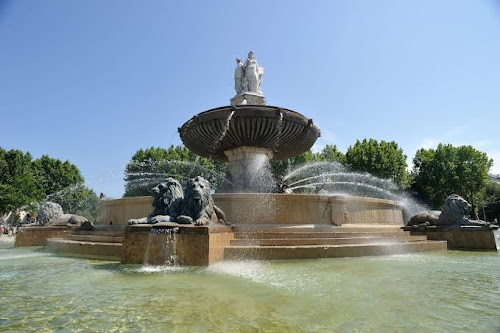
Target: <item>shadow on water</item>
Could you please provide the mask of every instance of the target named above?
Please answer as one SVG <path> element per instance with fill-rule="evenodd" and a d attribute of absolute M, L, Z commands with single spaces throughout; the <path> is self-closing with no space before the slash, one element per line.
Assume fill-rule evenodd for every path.
<path fill-rule="evenodd" d="M 198 273 L 203 271 L 203 268 L 199 267 L 183 267 L 179 266 L 157 265 L 129 264 L 125 265 L 118 262 L 98 263 L 96 262 L 92 264 L 93 268 L 97 270 L 104 270 L 115 274 L 134 275 L 140 275 L 163 274 L 175 274 Z"/>

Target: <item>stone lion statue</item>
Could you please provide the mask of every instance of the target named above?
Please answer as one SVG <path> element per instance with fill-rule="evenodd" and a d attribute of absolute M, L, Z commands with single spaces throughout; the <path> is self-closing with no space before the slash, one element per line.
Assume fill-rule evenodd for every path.
<path fill-rule="evenodd" d="M 186 186 L 183 203 L 182 212 L 177 218 L 177 223 L 182 224 L 208 225 L 211 222 L 222 223 L 226 224 L 226 218 L 222 210 L 215 206 L 210 191 L 210 182 L 199 176 L 189 180 Z"/>
<path fill-rule="evenodd" d="M 468 217 L 471 211 L 471 205 L 462 197 L 456 194 L 452 194 L 446 198 L 442 211 L 430 211 L 419 214 L 412 217 L 407 224 L 407 226 L 424 227 L 433 225 L 442 226 L 456 226 L 467 225 L 486 226 L 490 224 L 487 222 L 476 220 L 470 220 Z"/>
<path fill-rule="evenodd" d="M 441 211 L 429 211 L 427 212 L 421 213 L 413 216 L 410 218 L 406 225 L 408 226 L 424 224 L 431 225 L 436 225 L 438 222 Z"/>
<path fill-rule="evenodd" d="M 471 205 L 464 199 L 460 196 L 456 194 L 452 194 L 446 198 L 443 209 L 441 213 L 437 222 L 437 225 L 469 224 L 469 220 L 467 216 L 470 214 L 471 209 Z"/>
<path fill-rule="evenodd" d="M 153 204 L 152 202 L 153 212 L 148 217 L 137 219 L 132 219 L 127 222 L 130 224 L 153 224 L 161 222 L 174 222 L 181 211 L 184 197 L 181 184 L 173 178 L 168 177 L 166 181 L 152 188 L 153 198 Z"/>

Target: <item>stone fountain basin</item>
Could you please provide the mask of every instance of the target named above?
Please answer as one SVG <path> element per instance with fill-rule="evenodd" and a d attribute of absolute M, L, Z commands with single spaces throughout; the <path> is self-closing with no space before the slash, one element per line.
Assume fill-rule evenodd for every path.
<path fill-rule="evenodd" d="M 386 224 L 404 226 L 403 207 L 400 203 L 389 200 L 364 197 L 333 195 L 307 194 L 247 193 L 220 193 L 213 195 L 214 201 L 225 213 L 230 223 L 236 225 L 245 225 L 280 224 L 287 225 L 314 224 L 319 225 L 368 224 L 375 225 Z M 98 216 L 96 224 L 126 224 L 129 219 L 147 216 L 151 211 L 152 197 L 143 196 L 102 201 L 98 203 Z"/>
<path fill-rule="evenodd" d="M 209 110 L 196 115 L 179 128 L 180 136 L 186 147 L 198 155 L 221 161 L 227 161 L 224 151 L 244 146 L 251 147 L 268 148 L 272 150 L 274 159 L 280 160 L 299 155 L 309 150 L 320 135 L 320 130 L 310 119 L 297 112 L 287 109 L 274 106 L 258 105 L 242 105 L 238 106 L 225 106 Z"/>

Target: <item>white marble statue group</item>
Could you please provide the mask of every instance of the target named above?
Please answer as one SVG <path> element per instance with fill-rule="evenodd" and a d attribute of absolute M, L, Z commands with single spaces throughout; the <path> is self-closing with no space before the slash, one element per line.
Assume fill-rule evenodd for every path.
<path fill-rule="evenodd" d="M 262 95 L 261 86 L 264 69 L 263 67 L 260 67 L 258 63 L 254 57 L 254 53 L 250 51 L 246 60 L 243 64 L 241 58 L 236 58 L 237 66 L 235 72 L 235 88 L 237 95 L 239 95 L 247 92 Z"/>

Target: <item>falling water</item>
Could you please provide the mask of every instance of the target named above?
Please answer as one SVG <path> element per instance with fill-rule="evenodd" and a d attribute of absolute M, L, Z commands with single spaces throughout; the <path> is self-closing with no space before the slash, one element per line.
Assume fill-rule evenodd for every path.
<path fill-rule="evenodd" d="M 156 264 L 162 264 L 168 266 L 175 266 L 178 264 L 177 247 L 175 234 L 178 232 L 179 228 L 175 227 L 169 228 L 156 228 L 154 227 L 149 230 L 148 241 L 144 255 L 143 262 L 145 265 Z"/>
<path fill-rule="evenodd" d="M 281 137 L 283 125 L 283 120 L 284 114 L 282 110 L 280 108 L 279 110 L 279 115 L 277 127 L 278 132 L 277 133 L 276 137 L 276 141 L 274 145 L 273 149 L 275 152 L 279 144 Z"/>
<path fill-rule="evenodd" d="M 211 150 L 212 150 L 211 153 L 212 157 L 216 155 L 222 141 L 225 137 L 229 129 L 230 123 L 235 111 L 236 110 L 232 110 L 229 115 L 226 119 L 223 129 L 221 134 L 214 143 Z"/>
<path fill-rule="evenodd" d="M 151 229 L 148 236 L 148 240 L 145 252 L 144 251 L 143 263 L 146 265 L 150 264 L 149 263 L 150 254 L 151 250 L 151 245 L 153 241 L 153 238 L 155 234 L 151 232 L 153 230 Z"/>

